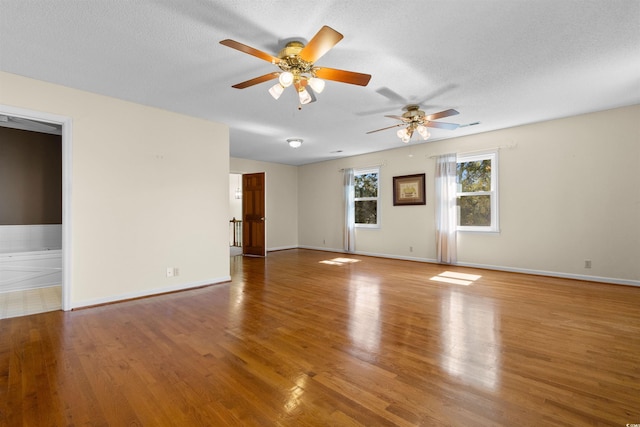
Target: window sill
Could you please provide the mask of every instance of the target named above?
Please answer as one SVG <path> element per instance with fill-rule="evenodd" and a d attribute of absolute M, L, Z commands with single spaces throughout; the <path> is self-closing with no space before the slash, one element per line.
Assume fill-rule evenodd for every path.
<path fill-rule="evenodd" d="M 500 234 L 502 230 L 488 229 L 481 229 L 465 228 L 463 229 L 459 228 L 458 227 L 457 232 L 469 233 L 490 234 Z"/>

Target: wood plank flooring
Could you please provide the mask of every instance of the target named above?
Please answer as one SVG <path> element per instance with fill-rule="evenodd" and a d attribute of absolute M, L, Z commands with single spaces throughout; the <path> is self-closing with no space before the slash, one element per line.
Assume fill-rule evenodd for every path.
<path fill-rule="evenodd" d="M 0 320 L 0 426 L 554 426 L 619 426 L 640 421 L 640 288 L 298 249 L 270 253 L 267 258 L 232 257 L 232 282 L 181 292 L 69 312 L 54 312 Z"/>

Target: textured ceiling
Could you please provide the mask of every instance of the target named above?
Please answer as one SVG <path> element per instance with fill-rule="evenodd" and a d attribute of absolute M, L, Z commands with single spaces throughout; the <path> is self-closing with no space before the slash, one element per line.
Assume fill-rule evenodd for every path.
<path fill-rule="evenodd" d="M 454 107 L 461 113 L 442 121 L 464 124 L 481 123 L 452 130 L 433 129 L 432 141 L 640 103 L 640 0 L 574 0 L 362 1 L 132 0 L 0 0 L 0 70 L 228 124 L 231 137 L 231 156 L 297 165 L 404 146 L 393 129 L 366 135 L 368 131 L 398 123 L 384 114 L 401 114 L 406 103 L 419 102 L 427 114 Z M 269 82 L 238 91 L 230 85 L 279 69 L 267 62 L 219 44 L 220 40 L 230 38 L 276 56 L 286 39 L 297 38 L 307 42 L 325 24 L 344 34 L 344 39 L 315 64 L 373 75 L 367 88 L 329 81 L 316 102 L 299 109 L 295 93 L 290 87 L 277 102 L 268 94 Z M 304 145 L 294 151 L 284 141 L 291 137 L 304 138 Z M 425 143 L 414 138 L 409 144 Z"/>

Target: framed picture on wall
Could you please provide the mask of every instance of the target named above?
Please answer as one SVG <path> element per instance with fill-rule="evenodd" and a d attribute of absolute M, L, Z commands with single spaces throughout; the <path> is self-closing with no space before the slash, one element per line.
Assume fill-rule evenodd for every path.
<path fill-rule="evenodd" d="M 412 205 L 426 205 L 425 180 L 425 173 L 421 174 L 417 174 L 393 177 L 393 206 Z"/>

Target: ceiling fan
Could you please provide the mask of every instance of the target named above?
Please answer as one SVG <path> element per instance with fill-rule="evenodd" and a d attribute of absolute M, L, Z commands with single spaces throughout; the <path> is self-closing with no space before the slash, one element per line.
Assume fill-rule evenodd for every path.
<path fill-rule="evenodd" d="M 431 102 L 446 92 L 453 89 L 457 86 L 453 84 L 448 84 L 430 92 L 430 93 L 418 99 L 414 98 L 415 97 L 406 98 L 386 86 L 375 90 L 375 92 L 385 97 L 389 102 L 386 106 L 372 110 L 357 112 L 356 115 L 362 116 L 385 113 L 395 110 L 404 106 L 413 104 L 418 105 L 423 109 L 434 107 L 436 106 L 433 104 L 426 105 L 425 102 L 429 100 Z"/>
<path fill-rule="evenodd" d="M 273 72 L 233 85 L 234 88 L 243 89 L 261 83 L 278 78 L 278 82 L 269 89 L 269 93 L 277 100 L 286 87 L 292 86 L 296 89 L 301 105 L 311 103 L 314 99 L 307 90 L 307 86 L 311 88 L 313 92 L 320 93 L 324 89 L 325 83 L 323 79 L 362 86 L 366 86 L 369 82 L 371 75 L 336 69 L 316 66 L 315 62 L 330 50 L 343 38 L 342 34 L 327 26 L 323 26 L 306 45 L 300 41 L 290 41 L 279 53 L 277 57 L 228 38 L 219 42 L 224 45 L 269 62 L 280 68 L 281 72 Z"/>
<path fill-rule="evenodd" d="M 434 121 L 434 120 L 459 114 L 458 110 L 450 109 L 428 115 L 420 109 L 419 105 L 415 104 L 409 104 L 404 107 L 405 112 L 401 116 L 393 115 L 385 115 L 385 116 L 403 121 L 395 125 L 367 132 L 369 134 L 397 127 L 406 126 L 405 128 L 398 130 L 397 135 L 403 142 L 408 143 L 416 130 L 424 140 L 428 139 L 430 134 L 427 128 L 439 128 L 453 130 L 457 129 L 460 125 L 451 123 L 439 122 Z"/>

